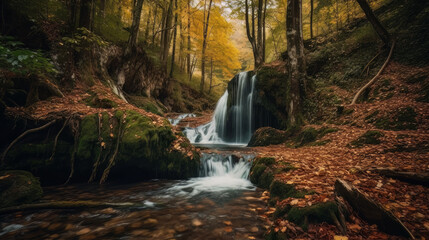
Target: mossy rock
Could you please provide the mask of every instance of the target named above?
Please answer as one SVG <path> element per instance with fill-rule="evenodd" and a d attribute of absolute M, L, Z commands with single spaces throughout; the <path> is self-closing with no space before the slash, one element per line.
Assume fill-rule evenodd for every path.
<path fill-rule="evenodd" d="M 256 164 L 252 166 L 250 174 L 250 181 L 254 184 L 258 184 L 259 180 L 261 176 L 267 168 L 267 166 L 263 164 Z"/>
<path fill-rule="evenodd" d="M 14 206 L 18 205 L 31 203 L 38 200 L 42 197 L 43 193 L 39 180 L 35 177 L 29 172 L 20 170 L 9 170 L 0 172 L 0 208 Z"/>
<path fill-rule="evenodd" d="M 266 146 L 279 144 L 285 142 L 288 138 L 288 134 L 284 131 L 283 131 L 269 127 L 264 127 L 257 129 L 252 136 L 248 144 L 249 147 L 260 146 Z"/>
<path fill-rule="evenodd" d="M 260 157 L 262 158 L 258 158 L 255 160 L 255 164 L 263 164 L 267 166 L 270 166 L 276 163 L 276 162 L 275 158 L 271 157 Z"/>
<path fill-rule="evenodd" d="M 373 145 L 380 144 L 381 142 L 380 138 L 384 136 L 384 134 L 378 131 L 370 130 L 366 132 L 357 139 L 351 142 L 350 145 L 354 147 L 361 147 L 365 145 L 365 144 L 369 144 Z"/>
<path fill-rule="evenodd" d="M 374 124 L 374 126 L 380 129 L 391 130 L 416 130 L 418 125 L 417 118 L 418 115 L 413 108 L 408 106 L 409 107 L 404 107 L 388 113 L 386 116 L 379 116 L 379 111 L 377 110 L 373 112 L 364 119 L 368 122 Z M 392 116 L 394 117 L 389 117 Z"/>
<path fill-rule="evenodd" d="M 270 197 L 273 199 L 277 198 L 280 200 L 290 197 L 297 198 L 304 198 L 306 194 L 307 195 L 313 193 L 307 191 L 297 190 L 293 184 L 287 184 L 277 180 L 273 181 L 270 186 Z"/>
<path fill-rule="evenodd" d="M 309 128 L 305 128 L 298 136 L 297 141 L 299 144 L 299 146 L 302 146 L 311 142 L 313 142 L 317 139 L 318 133 L 319 132 L 315 129 L 311 127 Z"/>
<path fill-rule="evenodd" d="M 296 207 L 292 207 L 288 213 L 286 219 L 298 225 L 305 230 L 309 229 L 308 228 L 308 223 L 319 223 L 326 222 L 332 224 L 334 223 L 331 215 L 332 213 L 336 216 L 338 216 L 339 212 L 337 205 L 333 202 L 327 202 L 325 203 L 319 203 L 312 206 L 302 208 Z"/>

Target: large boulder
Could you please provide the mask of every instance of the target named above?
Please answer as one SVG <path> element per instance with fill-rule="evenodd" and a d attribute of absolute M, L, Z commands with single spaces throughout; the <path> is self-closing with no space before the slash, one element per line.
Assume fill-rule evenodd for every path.
<path fill-rule="evenodd" d="M 249 147 L 260 146 L 276 145 L 277 144 L 284 143 L 288 138 L 288 134 L 284 131 L 276 129 L 269 127 L 263 127 L 256 130 L 248 144 Z"/>
<path fill-rule="evenodd" d="M 39 200 L 42 196 L 43 192 L 38 179 L 29 172 L 20 170 L 9 170 L 0 172 L 0 208 L 8 207 L 18 205 L 30 203 Z"/>

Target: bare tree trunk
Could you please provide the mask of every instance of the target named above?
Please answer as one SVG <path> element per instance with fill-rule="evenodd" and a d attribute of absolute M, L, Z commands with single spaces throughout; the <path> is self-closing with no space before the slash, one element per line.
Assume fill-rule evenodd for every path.
<path fill-rule="evenodd" d="M 147 45 L 149 37 L 150 23 L 150 22 L 152 11 L 150 7 L 149 11 L 146 24 L 145 33 L 145 38 L 144 42 L 146 46 Z"/>
<path fill-rule="evenodd" d="M 188 74 L 190 74 L 189 80 L 193 79 L 192 78 L 191 71 L 191 53 L 190 55 L 191 47 L 191 39 L 190 34 L 191 26 L 191 22 L 190 1 L 192 0 L 188 0 L 187 5 L 187 52 L 188 50 L 187 57 L 187 70 Z"/>
<path fill-rule="evenodd" d="M 141 15 L 142 8 L 144 0 L 133 0 L 133 10 L 132 8 L 133 14 L 133 19 L 128 40 L 127 47 L 125 51 L 125 55 L 128 55 L 137 48 L 137 40 L 140 23 Z"/>
<path fill-rule="evenodd" d="M 289 0 L 287 3 L 287 14 L 286 18 L 287 38 L 288 65 L 289 71 L 289 79 L 290 87 L 289 98 L 287 106 L 289 107 L 288 114 L 289 122 L 290 126 L 301 124 L 301 93 L 305 88 L 305 64 L 303 40 L 302 25 L 302 4 L 301 0 Z"/>
<path fill-rule="evenodd" d="M 265 19 L 267 0 L 258 0 L 257 10 L 255 9 L 255 5 L 253 1 L 251 1 L 251 21 L 249 21 L 249 1 L 245 0 L 245 16 L 246 32 L 248 39 L 251 44 L 253 52 L 254 60 L 254 65 L 256 69 L 263 64 L 265 60 Z M 255 13 L 256 15 L 256 23 L 255 20 Z M 255 28 L 255 23 L 257 24 Z"/>
<path fill-rule="evenodd" d="M 208 6 L 206 11 L 206 1 L 205 0 L 204 7 L 204 13 L 203 32 L 203 37 L 202 56 L 202 60 L 201 71 L 202 71 L 200 87 L 200 94 L 203 94 L 204 89 L 205 75 L 205 53 L 207 45 L 208 30 L 210 15 L 212 3 L 212 0 L 210 0 Z M 206 16 L 206 12 L 207 10 L 207 18 Z"/>
<path fill-rule="evenodd" d="M 208 92 L 210 95 L 212 88 L 213 72 L 213 58 L 211 58 L 210 65 L 210 79 L 209 92 Z"/>
<path fill-rule="evenodd" d="M 170 0 L 168 9 L 167 10 L 164 23 L 161 45 L 161 68 L 167 73 L 168 56 L 171 40 L 171 34 L 170 34 L 172 18 L 173 0 Z"/>
<path fill-rule="evenodd" d="M 70 22 L 69 24 L 72 30 L 74 30 L 76 26 L 77 14 L 77 0 L 71 0 L 70 3 Z"/>
<path fill-rule="evenodd" d="M 154 15 L 152 29 L 152 45 L 155 45 L 156 31 L 157 14 L 158 12 L 158 7 L 157 5 L 155 6 Z"/>
<path fill-rule="evenodd" d="M 172 55 L 171 62 L 170 77 L 173 77 L 174 67 L 175 59 L 176 45 L 177 31 L 177 27 L 178 15 L 177 11 L 178 9 L 178 5 L 177 0 L 175 0 L 175 16 L 174 21 L 173 38 L 173 42 Z"/>
<path fill-rule="evenodd" d="M 80 6 L 79 21 L 79 27 L 83 27 L 88 29 L 89 31 L 91 27 L 91 0 L 81 0 Z"/>
<path fill-rule="evenodd" d="M 386 29 L 384 28 L 373 12 L 371 8 L 366 0 L 357 0 L 358 3 L 364 12 L 368 20 L 372 25 L 374 29 L 380 38 L 384 43 L 385 45 L 389 45 L 390 43 L 390 36 Z"/>
<path fill-rule="evenodd" d="M 310 3 L 311 7 L 310 14 L 310 37 L 312 40 L 313 36 L 313 21 L 314 5 L 314 0 L 311 0 Z"/>

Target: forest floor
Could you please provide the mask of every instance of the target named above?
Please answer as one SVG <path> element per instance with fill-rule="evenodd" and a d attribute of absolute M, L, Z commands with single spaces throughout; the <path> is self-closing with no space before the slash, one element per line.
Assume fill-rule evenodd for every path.
<path fill-rule="evenodd" d="M 429 76 L 429 67 L 423 68 L 405 66 L 392 61 L 380 78 L 390 79 L 388 90 L 376 96 L 372 93 L 373 101 L 345 107 L 352 113 L 343 115 L 329 122 L 336 124 L 308 125 L 317 129 L 323 127 L 335 128 L 339 130 L 326 135 L 319 141 L 329 142 L 322 146 L 289 147 L 285 144 L 248 148 L 244 152 L 252 152 L 261 157 L 275 157 L 278 169 L 287 162 L 296 168 L 291 171 L 277 173 L 274 178 L 289 184 L 294 184 L 297 189 L 315 190 L 315 194 L 308 195 L 304 198 L 288 198 L 276 204 L 282 206 L 287 204 L 300 207 L 310 206 L 322 202 L 334 200 L 334 184 L 337 178 L 348 181 L 382 205 L 394 213 L 417 238 L 424 239 L 429 238 L 429 191 L 423 185 L 415 185 L 379 175 L 373 169 L 378 168 L 393 168 L 398 170 L 421 173 L 429 171 L 429 104 L 424 102 L 418 102 L 414 99 L 421 97 L 419 93 L 421 86 L 419 82 L 409 81 L 416 75 Z M 402 130 L 398 131 L 378 129 L 374 124 L 369 122 L 370 115 L 377 111 L 391 117 L 400 109 L 411 107 L 417 113 L 415 130 Z M 376 225 L 371 225 L 359 218 L 356 214 L 352 214 L 347 223 L 349 239 L 394 239 L 398 238 L 384 233 L 378 230 Z M 296 231 L 288 235 L 293 239 L 331 239 L 336 235 L 341 235 L 335 226 L 324 223 L 310 225 L 308 232 Z M 359 147 L 353 147 L 349 144 L 369 130 L 379 131 L 382 135 L 379 144 L 365 144 Z M 285 227 L 294 225 L 283 219 L 272 219 L 273 209 L 267 208 L 268 212 L 261 214 L 276 231 L 287 231 Z M 210 120 L 210 116 L 204 115 L 199 117 L 186 119 L 180 126 L 195 126 Z M 334 91 L 342 96 L 354 94 L 334 87 Z M 376 89 L 383 85 L 383 81 L 379 80 L 372 89 Z M 244 151 L 238 150 L 237 154 Z"/>

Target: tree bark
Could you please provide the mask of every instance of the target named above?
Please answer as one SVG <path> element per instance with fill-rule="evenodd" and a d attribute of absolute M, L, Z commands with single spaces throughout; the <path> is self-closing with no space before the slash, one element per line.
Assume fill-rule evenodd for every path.
<path fill-rule="evenodd" d="M 158 12 L 158 7 L 157 5 L 155 6 L 154 15 L 152 29 L 152 45 L 155 45 L 156 31 L 157 14 Z"/>
<path fill-rule="evenodd" d="M 249 22 L 249 4 L 248 0 L 245 0 L 245 18 L 246 32 L 248 39 L 251 44 L 254 58 L 254 65 L 255 69 L 261 66 L 265 61 L 265 17 L 266 13 L 267 1 L 265 0 L 258 0 L 257 4 L 257 8 L 255 10 L 255 5 L 253 1 L 251 1 L 251 19 Z M 256 15 L 256 23 L 255 20 L 255 13 Z"/>
<path fill-rule="evenodd" d="M 210 95 L 212 88 L 213 72 L 213 58 L 211 58 L 210 65 L 210 77 L 209 92 L 208 92 Z"/>
<path fill-rule="evenodd" d="M 390 36 L 386 29 L 384 28 L 378 19 L 375 15 L 368 3 L 367 0 L 357 0 L 358 3 L 364 12 L 368 20 L 371 24 L 378 35 L 385 45 L 389 45 L 390 43 Z"/>
<path fill-rule="evenodd" d="M 188 49 L 187 58 L 187 71 L 189 75 L 189 80 L 193 79 L 192 78 L 191 71 L 191 53 L 190 55 L 191 49 L 191 38 L 190 34 L 191 26 L 191 16 L 190 1 L 192 0 L 188 0 L 187 5 L 187 51 Z"/>
<path fill-rule="evenodd" d="M 174 68 L 175 58 L 176 47 L 177 31 L 177 27 L 178 15 L 177 11 L 178 9 L 178 5 L 177 0 L 175 0 L 175 14 L 174 21 L 173 38 L 173 46 L 172 50 L 171 67 L 169 76 L 172 77 L 173 77 Z"/>
<path fill-rule="evenodd" d="M 311 0 L 310 3 L 311 7 L 310 12 L 310 37 L 312 40 L 313 36 L 313 21 L 314 5 L 314 0 Z"/>
<path fill-rule="evenodd" d="M 165 14 L 166 14 L 164 18 L 164 23 L 162 31 L 161 46 L 161 68 L 165 71 L 163 72 L 167 73 L 168 55 L 171 41 L 170 31 L 171 29 L 173 1 L 174 0 L 170 0 L 168 8 Z"/>
<path fill-rule="evenodd" d="M 301 0 L 291 0 L 287 2 L 287 17 L 286 22 L 287 34 L 287 44 L 289 81 L 290 87 L 289 98 L 287 106 L 289 107 L 288 114 L 289 122 L 290 126 L 296 125 L 301 123 L 301 93 L 305 91 L 305 64 L 303 40 L 302 25 L 302 4 Z"/>
<path fill-rule="evenodd" d="M 140 23 L 141 15 L 142 8 L 144 0 L 133 0 L 133 10 L 132 8 L 133 15 L 133 19 L 128 40 L 127 47 L 125 51 L 125 55 L 128 55 L 137 48 L 137 40 Z"/>
<path fill-rule="evenodd" d="M 204 90 L 205 76 L 205 53 L 207 45 L 208 30 L 210 17 L 211 8 L 212 4 L 212 0 L 210 0 L 206 11 L 206 1 L 205 0 L 204 7 L 204 13 L 203 32 L 203 40 L 202 53 L 202 57 L 201 62 L 202 60 L 201 71 L 202 71 L 200 87 L 200 94 L 202 95 Z M 206 13 L 207 11 L 207 16 L 206 18 Z"/>
<path fill-rule="evenodd" d="M 149 11 L 146 24 L 145 33 L 145 38 L 144 42 L 146 46 L 147 45 L 149 37 L 150 23 L 150 22 L 152 11 L 150 7 Z"/>
<path fill-rule="evenodd" d="M 89 29 L 87 30 L 91 30 L 91 9 L 92 3 L 91 5 L 91 0 L 81 0 L 80 6 L 79 21 L 79 27 L 83 27 Z"/>
<path fill-rule="evenodd" d="M 376 224 L 380 230 L 393 235 L 398 235 L 410 238 L 415 239 L 412 234 L 394 214 L 386 209 L 381 205 L 372 200 L 368 196 L 352 185 L 343 180 L 337 179 L 335 183 L 335 193 L 343 197 L 359 215 L 367 221 L 372 224 Z"/>

